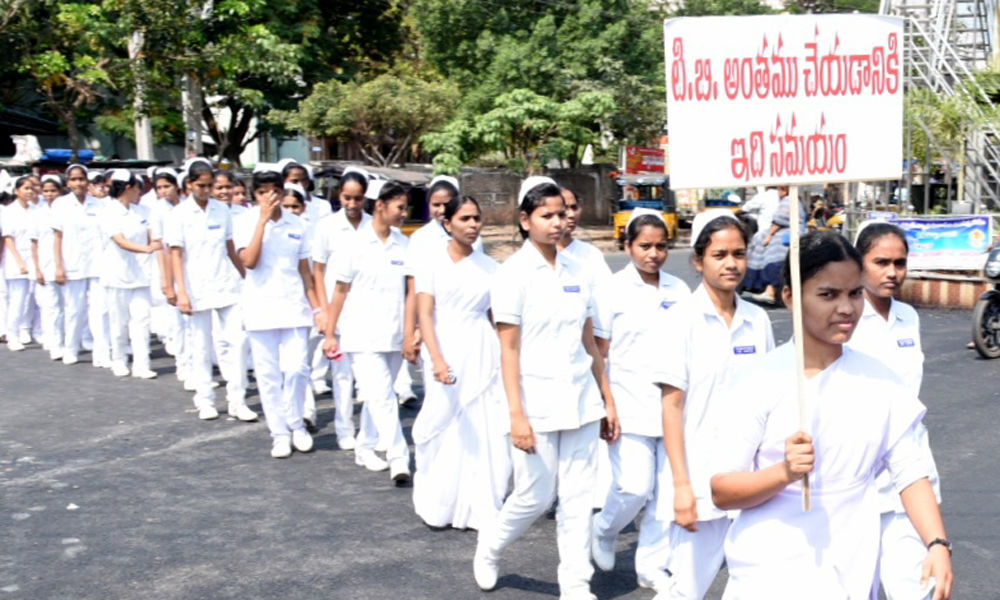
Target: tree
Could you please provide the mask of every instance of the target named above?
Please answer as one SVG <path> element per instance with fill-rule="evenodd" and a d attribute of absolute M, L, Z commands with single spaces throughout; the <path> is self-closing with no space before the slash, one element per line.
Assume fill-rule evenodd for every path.
<path fill-rule="evenodd" d="M 301 101 L 297 111 L 275 111 L 270 114 L 270 119 L 281 122 L 285 127 L 320 136 L 327 136 L 354 144 L 369 163 L 384 166 L 392 165 L 428 131 L 443 124 L 451 115 L 458 100 L 458 92 L 454 85 L 405 73 L 385 73 L 365 82 L 352 81 L 345 83 L 333 80 L 316 85 L 312 94 Z"/>

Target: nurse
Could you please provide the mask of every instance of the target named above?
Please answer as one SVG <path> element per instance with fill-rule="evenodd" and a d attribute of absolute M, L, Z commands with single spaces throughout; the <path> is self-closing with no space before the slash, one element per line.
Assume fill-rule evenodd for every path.
<path fill-rule="evenodd" d="M 659 383 L 662 391 L 663 440 L 671 476 L 661 479 L 655 500 L 657 517 L 669 522 L 669 555 L 666 565 L 661 565 L 649 582 L 658 593 L 657 598 L 699 600 L 704 597 L 723 562 L 723 543 L 731 522 L 726 513 L 713 504 L 709 483 L 718 427 L 732 409 L 722 392 L 732 385 L 737 372 L 747 370 L 774 346 L 772 327 L 766 311 L 741 299 L 736 293 L 747 270 L 747 233 L 734 216 L 720 216 L 706 223 L 700 231 L 692 231 L 694 264 L 704 279 L 694 292 L 673 306 L 666 316 L 654 380 Z"/>
<path fill-rule="evenodd" d="M 150 369 L 149 343 L 150 327 L 150 281 L 144 257 L 159 250 L 159 244 L 152 241 L 149 211 L 138 204 L 141 188 L 135 176 L 126 169 L 113 169 L 108 173 L 109 201 L 102 212 L 101 226 L 105 242 L 100 271 L 100 283 L 104 287 L 108 305 L 111 337 L 111 371 L 117 377 L 127 377 L 130 372 L 127 366 L 127 346 L 131 345 L 133 360 L 131 375 L 136 378 L 153 379 L 158 375 Z"/>
<path fill-rule="evenodd" d="M 408 447 L 402 432 L 393 384 L 401 366 L 404 343 L 412 343 L 403 332 L 414 330 L 414 323 L 405 323 L 405 304 L 415 301 L 412 280 L 407 280 L 405 261 L 408 240 L 398 229 L 406 213 L 407 197 L 403 187 L 391 182 L 383 185 L 373 206 L 372 220 L 354 236 L 347 251 L 335 257 L 331 273 L 335 278 L 336 284 L 328 310 L 324 348 L 329 357 L 342 351 L 350 354 L 359 396 L 364 403 L 355 451 L 355 463 L 373 471 L 390 470 L 390 479 L 398 485 L 410 480 Z M 374 451 L 380 441 L 387 447 L 386 460 L 379 458 Z M 334 336 L 337 331 L 341 332 L 341 341 Z"/>
<path fill-rule="evenodd" d="M 62 181 L 59 175 L 47 174 L 42 177 L 41 193 L 43 198 L 34 211 L 35 224 L 32 235 L 32 255 L 35 262 L 36 283 L 35 288 L 35 301 L 39 305 L 43 340 L 43 347 L 48 350 L 51 360 L 61 360 L 63 355 L 63 287 L 55 283 L 55 263 L 53 254 L 54 234 L 52 227 L 52 204 L 63 192 Z"/>
<path fill-rule="evenodd" d="M 510 465 L 505 432 L 502 426 L 504 398 L 499 392 L 499 345 L 490 318 L 490 284 L 498 265 L 493 259 L 473 248 L 483 225 L 480 206 L 472 197 L 452 198 L 445 206 L 442 225 L 451 237 L 443 252 L 428 256 L 415 280 L 418 297 L 419 324 L 427 355 L 424 400 L 413 426 L 416 467 L 413 498 L 416 513 L 431 527 L 477 528 L 494 520 L 503 502 L 510 474 Z"/>
<path fill-rule="evenodd" d="M 590 279 L 579 263 L 556 249 L 565 229 L 566 211 L 560 188 L 547 178 L 529 177 L 521 185 L 519 226 L 526 243 L 498 269 L 491 287 L 491 305 L 500 341 L 501 371 L 509 409 L 514 488 L 494 522 L 481 526 L 472 568 L 477 585 L 485 591 L 496 586 L 501 553 L 558 499 L 556 515 L 559 556 L 558 579 L 561 599 L 595 599 L 590 589 L 591 502 L 598 438 L 616 442 L 620 431 L 613 398 L 593 334 L 593 292 Z"/>
<path fill-rule="evenodd" d="M 292 191 L 305 195 L 300 186 L 290 184 L 288 190 L 281 190 L 281 177 L 276 171 L 262 171 L 254 174 L 253 189 L 257 205 L 236 221 L 234 234 L 235 244 L 247 273 L 242 296 L 242 313 L 253 356 L 256 377 L 266 421 L 272 438 L 271 457 L 287 458 L 293 451 L 310 452 L 313 448 L 313 439 L 305 428 L 302 416 L 304 395 L 308 381 L 308 334 L 315 317 L 320 311 L 308 265 L 309 244 L 308 233 L 302 220 L 282 208 L 282 198 Z"/>
<path fill-rule="evenodd" d="M 846 347 L 863 311 L 862 258 L 844 238 L 830 231 L 803 235 L 800 248 L 806 423 L 801 429 L 794 343 L 788 342 L 743 373 L 729 408 L 732 415 L 721 430 L 711 485 L 714 503 L 725 510 L 740 510 L 727 536 L 725 549 L 729 578 L 724 599 L 769 598 L 780 600 L 807 597 L 823 600 L 872 598 L 879 550 L 879 506 L 874 476 L 885 468 L 926 548 L 920 583 L 935 581 L 934 600 L 949 598 L 952 584 L 951 548 L 929 477 L 932 467 L 921 447 L 918 426 L 926 410 L 909 388 L 879 360 Z M 812 510 L 803 511 L 801 479 L 810 475 Z M 788 306 L 792 300 L 786 263 L 782 297 Z"/>
<path fill-rule="evenodd" d="M 609 446 L 613 481 L 601 511 L 594 517 L 592 551 L 595 564 L 605 572 L 614 569 L 616 537 L 655 496 L 657 479 L 669 473 L 663 441 L 663 427 L 660 389 L 653 379 L 660 358 L 659 345 L 674 333 L 663 329 L 664 319 L 673 306 L 690 295 L 688 284 L 662 270 L 668 251 L 668 230 L 661 214 L 653 210 L 637 208 L 625 228 L 625 249 L 632 261 L 597 289 L 597 316 L 594 327 L 598 347 L 607 359 L 610 384 L 615 400 L 622 431 L 621 440 Z M 641 585 L 649 587 L 664 577 L 662 570 L 669 546 L 665 521 L 657 520 L 655 505 L 647 507 L 640 525 L 638 545 L 635 552 L 636 573 Z"/>
<path fill-rule="evenodd" d="M 172 269 L 178 308 L 186 317 L 186 342 L 191 363 L 188 381 L 195 387 L 194 403 L 200 419 L 210 420 L 218 417 L 212 383 L 212 318 L 214 314 L 221 324 L 219 330 L 230 350 L 221 354 L 220 370 L 227 382 L 228 414 L 242 421 L 254 421 L 258 416 L 245 404 L 246 382 L 245 344 L 246 338 L 238 306 L 240 280 L 245 270 L 237 255 L 232 236 L 232 218 L 225 204 L 210 198 L 213 181 L 211 166 L 200 161 L 191 163 L 187 176 L 187 190 L 190 197 L 171 211 L 163 238 L 171 250 Z"/>
<path fill-rule="evenodd" d="M 341 208 L 335 213 L 320 220 L 316 227 L 312 250 L 314 286 L 323 310 L 320 314 L 325 320 L 336 284 L 335 274 L 327 269 L 335 257 L 347 255 L 352 247 L 351 241 L 359 229 L 366 227 L 373 218 L 363 210 L 366 191 L 369 185 L 369 176 L 366 171 L 349 166 L 341 175 L 338 196 Z M 350 354 L 342 353 L 340 360 L 332 361 L 323 353 L 322 358 L 314 362 L 311 376 L 314 393 L 318 394 L 324 391 L 326 370 L 330 369 L 333 384 L 334 424 L 338 446 L 341 450 L 354 450 L 356 444 L 353 417 L 353 394 L 354 380 Z M 318 328 L 326 333 L 325 322 Z M 340 331 L 333 331 L 336 336 L 340 336 Z"/>
<path fill-rule="evenodd" d="M 103 200 L 108 197 L 108 186 L 105 174 L 97 170 L 90 170 L 87 175 L 88 181 L 88 193 L 96 198 Z"/>
<path fill-rule="evenodd" d="M 855 244 L 863 259 L 864 308 L 856 330 L 847 345 L 851 349 L 877 357 L 893 369 L 914 396 L 919 396 L 923 369 L 919 318 L 912 306 L 894 299 L 901 289 L 907 273 L 908 244 L 904 232 L 896 226 L 888 223 L 872 223 L 862 229 Z M 882 586 L 888 600 L 901 600 L 925 597 L 920 584 L 921 566 L 927 553 L 923 542 L 907 516 L 899 495 L 894 491 L 890 475 L 884 470 L 877 479 L 882 512 L 881 519 L 882 530 L 879 571 Z M 931 467 L 930 480 L 940 503 L 939 477 L 930 450 L 927 428 L 921 422 L 917 426 L 917 435 Z"/>
<path fill-rule="evenodd" d="M 562 194 L 566 207 L 566 226 L 558 245 L 559 251 L 568 253 L 572 257 L 582 263 L 594 279 L 595 285 L 601 283 L 612 275 L 611 270 L 604 258 L 603 253 L 594 245 L 576 238 L 572 235 L 576 231 L 581 211 L 577 194 L 568 188 L 562 188 Z"/>
<path fill-rule="evenodd" d="M 35 277 L 35 265 L 32 259 L 32 240 L 35 223 L 33 199 L 37 198 L 38 192 L 37 186 L 38 180 L 32 175 L 23 175 L 14 180 L 14 201 L 2 208 L 2 237 L 4 245 L 2 257 L 2 268 L 8 293 L 7 311 L 4 317 L 8 334 L 8 350 L 13 351 L 25 350 L 25 345 L 31 341 L 30 331 L 31 315 L 29 300 L 33 292 L 33 285 Z"/>
<path fill-rule="evenodd" d="M 169 168 L 158 168 L 153 174 L 153 189 L 157 197 L 148 204 L 150 211 L 150 228 L 153 242 L 160 245 L 154 255 L 154 260 L 150 261 L 150 288 L 152 304 L 151 313 L 151 330 L 163 340 L 165 351 L 170 355 L 176 357 L 178 363 L 176 371 L 179 378 L 188 371 L 186 365 L 182 365 L 180 357 L 183 345 L 183 339 L 180 313 L 177 308 L 169 250 L 163 243 L 164 229 L 171 212 L 180 202 L 180 192 L 176 172 Z"/>
<path fill-rule="evenodd" d="M 93 338 L 92 363 L 97 367 L 110 367 L 110 350 L 106 309 L 98 278 L 98 263 L 103 250 L 99 216 L 104 202 L 87 194 L 87 170 L 81 164 L 69 165 L 66 171 L 69 193 L 55 200 L 52 205 L 51 227 L 54 231 L 53 252 L 55 263 L 55 283 L 63 288 L 64 308 L 64 335 L 65 347 L 62 360 L 67 366 L 77 363 L 84 331 L 88 324 Z"/>

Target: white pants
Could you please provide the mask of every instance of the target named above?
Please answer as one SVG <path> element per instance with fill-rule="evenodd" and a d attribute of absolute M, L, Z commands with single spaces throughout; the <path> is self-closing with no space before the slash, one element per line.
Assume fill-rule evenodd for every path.
<path fill-rule="evenodd" d="M 88 325 L 93 341 L 93 362 L 110 361 L 109 325 L 103 290 L 96 277 L 68 281 L 63 287 L 64 309 L 65 349 L 67 356 L 76 357 L 81 349 L 81 342 L 85 329 Z"/>
<path fill-rule="evenodd" d="M 111 361 L 122 366 L 127 364 L 127 347 L 130 342 L 133 356 L 133 369 L 142 371 L 150 368 L 149 344 L 150 328 L 150 294 L 148 286 L 140 288 L 106 288 L 106 297 L 109 309 L 109 319 L 111 336 Z"/>
<path fill-rule="evenodd" d="M 661 438 L 623 433 L 617 442 L 608 446 L 612 477 L 612 484 L 603 508 L 595 521 L 595 535 L 611 543 L 624 528 L 636 518 L 642 508 L 646 507 L 639 528 L 638 544 L 635 553 L 635 567 L 637 575 L 646 582 L 653 583 L 666 579 L 665 571 L 670 548 L 669 523 L 657 519 L 655 503 L 658 477 L 670 467 Z"/>
<path fill-rule="evenodd" d="M 325 383 L 326 378 L 330 368 L 330 361 L 326 357 L 322 347 L 324 336 L 322 333 L 318 333 L 319 339 L 315 349 L 311 350 L 311 364 L 310 379 L 312 385 L 319 385 Z M 312 347 L 313 339 L 311 333 L 310 342 L 310 347 Z"/>
<path fill-rule="evenodd" d="M 332 361 L 325 356 L 322 344 L 325 336 L 317 331 L 311 331 L 309 341 L 309 353 L 312 358 L 311 365 L 311 381 L 304 394 L 305 400 L 304 417 L 315 423 L 317 411 L 314 392 L 312 386 L 324 382 L 327 372 L 332 373 L 332 393 L 334 404 L 334 426 L 338 440 L 353 439 L 355 434 L 353 415 L 353 393 L 354 381 L 349 354 L 343 352 L 340 361 Z"/>
<path fill-rule="evenodd" d="M 406 361 L 404 361 L 393 383 L 393 390 L 396 395 L 403 398 L 414 396 L 413 387 L 413 375 L 412 370 L 415 369 L 415 365 Z"/>
<path fill-rule="evenodd" d="M 5 336 L 7 333 L 7 317 L 6 319 L 8 302 L 7 281 L 5 277 L 0 276 L 0 336 Z"/>
<path fill-rule="evenodd" d="M 381 438 L 386 443 L 387 451 L 386 458 L 388 462 L 405 462 L 408 469 L 409 457 L 409 448 L 403 435 L 399 417 L 399 408 L 393 388 L 393 384 L 400 369 L 402 357 L 400 352 L 359 352 L 351 354 L 352 368 L 358 383 L 358 395 L 364 404 L 361 415 L 359 431 L 357 438 L 357 448 L 361 450 L 373 451 Z"/>
<path fill-rule="evenodd" d="M 32 293 L 32 280 L 27 278 L 6 279 L 7 293 L 7 306 L 5 318 L 9 341 L 18 341 L 24 332 L 30 331 L 32 316 L 29 309 L 30 305 L 29 300 Z"/>
<path fill-rule="evenodd" d="M 247 331 L 255 368 L 255 374 L 261 402 L 270 434 L 274 438 L 290 436 L 293 431 L 304 430 L 303 415 L 304 390 L 308 387 L 309 376 L 308 357 L 308 327 Z"/>
<path fill-rule="evenodd" d="M 217 314 L 221 324 L 220 330 L 226 346 L 239 351 L 225 352 L 225 358 L 220 364 L 220 369 L 227 383 L 227 401 L 236 404 L 245 402 L 247 371 L 244 349 L 247 345 L 246 334 L 243 330 L 241 317 L 236 304 L 225 307 L 194 312 L 186 317 L 187 346 L 185 350 L 190 361 L 189 377 L 196 387 L 194 402 L 196 406 L 211 405 L 215 402 L 215 394 L 212 388 L 212 313 Z"/>
<path fill-rule="evenodd" d="M 932 597 L 930 593 L 922 593 L 920 582 L 923 562 L 928 550 L 906 514 L 893 512 L 881 514 L 881 545 L 879 563 L 879 571 L 881 584 L 888 600 L 921 600 Z"/>
<path fill-rule="evenodd" d="M 61 353 L 63 346 L 63 287 L 52 281 L 46 281 L 45 285 L 35 284 L 35 299 L 39 307 L 43 340 L 50 352 Z"/>
<path fill-rule="evenodd" d="M 727 516 L 706 521 L 697 521 L 697 532 L 691 532 L 671 521 L 669 529 L 670 551 L 668 566 L 670 573 L 670 598 L 676 600 L 702 600 L 720 570 L 724 560 L 724 541 L 732 521 Z"/>
<path fill-rule="evenodd" d="M 513 447 L 512 456 L 514 487 L 512 494 L 507 498 L 493 527 L 484 527 L 480 532 L 482 547 L 496 556 L 525 532 L 539 516 L 549 509 L 556 498 L 557 542 L 559 555 L 558 580 L 561 594 L 588 591 L 593 570 L 590 561 L 592 487 L 596 472 L 596 454 L 600 423 L 595 421 L 574 430 L 547 432 L 535 432 L 536 451 L 533 455 Z"/>
<path fill-rule="evenodd" d="M 324 338 L 324 334 L 320 332 L 314 327 L 309 329 L 307 352 L 307 356 L 310 380 L 303 393 L 304 404 L 303 417 L 315 423 L 317 411 L 316 406 L 315 395 L 312 388 L 315 381 L 315 374 L 319 369 L 325 374 L 327 367 L 324 363 L 321 370 L 319 366 L 319 365 L 327 360 L 323 351 L 322 344 Z M 320 375 L 319 382 L 322 382 L 324 375 Z"/>
<path fill-rule="evenodd" d="M 242 325 L 242 306 L 238 303 L 232 306 L 236 314 L 227 318 L 234 319 L 239 325 L 238 330 L 228 331 L 229 324 L 224 320 L 219 311 L 214 312 L 212 320 L 213 364 L 219 365 L 221 373 L 223 363 L 232 363 L 240 360 L 243 367 L 241 374 L 240 385 L 244 391 L 249 386 L 247 370 L 253 368 L 248 340 Z M 230 357 L 229 353 L 241 353 L 243 357 Z M 228 377 L 224 373 L 223 377 L 228 381 Z"/>

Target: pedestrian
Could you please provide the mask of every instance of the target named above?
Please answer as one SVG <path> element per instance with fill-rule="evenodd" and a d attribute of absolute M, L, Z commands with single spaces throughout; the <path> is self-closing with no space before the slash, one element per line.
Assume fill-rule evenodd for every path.
<path fill-rule="evenodd" d="M 612 275 L 611 270 L 604 258 L 603 253 L 594 245 L 574 237 L 582 211 L 578 196 L 573 190 L 563 187 L 562 194 L 566 207 L 566 226 L 558 245 L 559 251 L 567 253 L 575 259 L 581 262 L 593 278 L 595 285 L 601 283 Z"/>
<path fill-rule="evenodd" d="M 863 311 L 862 258 L 849 242 L 834 232 L 813 232 L 802 237 L 800 248 L 802 319 L 804 364 L 805 424 L 801 424 L 795 343 L 786 343 L 741 374 L 738 388 L 730 389 L 729 416 L 721 429 L 711 484 L 714 503 L 723 510 L 740 510 L 727 536 L 725 550 L 729 578 L 724 598 L 768 598 L 788 600 L 806 597 L 824 600 L 873 597 L 879 548 L 879 504 L 874 477 L 884 467 L 928 550 L 923 566 L 922 584 L 935 579 L 934 599 L 949 599 L 952 582 L 951 549 L 929 477 L 931 469 L 921 448 L 917 428 L 926 410 L 909 388 L 883 363 L 846 346 Z M 812 510 L 802 510 L 802 478 L 809 475 Z M 792 304 L 787 264 L 781 294 L 787 306 Z"/>
<path fill-rule="evenodd" d="M 212 167 L 199 160 L 190 165 L 186 179 L 189 198 L 171 211 L 163 238 L 171 249 L 172 268 L 178 308 L 186 316 L 186 349 L 192 362 L 188 380 L 195 388 L 194 402 L 200 419 L 210 420 L 218 417 L 212 383 L 212 314 L 220 321 L 219 331 L 230 351 L 220 354 L 220 369 L 227 383 L 228 414 L 242 421 L 254 421 L 258 415 L 245 404 L 246 384 L 246 337 L 239 308 L 239 284 L 245 270 L 236 253 L 232 235 L 232 219 L 229 209 L 219 201 L 210 198 L 213 181 Z"/>
<path fill-rule="evenodd" d="M 233 192 L 237 178 L 229 171 L 219 169 L 214 171 L 213 176 L 213 180 L 212 197 L 217 200 L 228 206 L 234 219 L 237 218 L 246 212 L 246 207 L 241 203 L 233 202 Z"/>
<path fill-rule="evenodd" d="M 153 174 L 153 188 L 157 197 L 146 205 L 150 210 L 150 229 L 153 241 L 160 244 L 150 263 L 151 331 L 163 340 L 165 352 L 175 358 L 176 365 L 175 372 L 182 382 L 188 371 L 188 366 L 182 359 L 183 340 L 181 314 L 176 307 L 177 299 L 175 290 L 169 249 L 163 242 L 164 231 L 171 212 L 180 202 L 180 190 L 175 170 L 164 167 L 156 170 Z"/>
<path fill-rule="evenodd" d="M 566 206 L 559 187 L 547 178 L 530 177 L 522 183 L 520 194 L 519 228 L 526 241 L 520 250 L 499 267 L 491 285 L 491 306 L 500 341 L 501 370 L 508 403 L 514 487 L 495 521 L 480 528 L 472 567 L 477 585 L 484 590 L 495 588 L 502 552 L 558 499 L 556 512 L 559 558 L 558 577 L 561 599 L 593 599 L 589 584 L 593 571 L 590 561 L 592 487 L 595 476 L 598 437 L 614 443 L 620 434 L 614 401 L 594 338 L 592 320 L 594 310 L 592 281 L 579 262 L 556 250 L 566 226 Z"/>
<path fill-rule="evenodd" d="M 428 255 L 415 280 L 418 297 L 419 324 L 427 356 L 424 399 L 412 429 L 415 448 L 414 505 L 416 513 L 431 527 L 478 528 L 495 519 L 506 495 L 510 473 L 509 455 L 503 422 L 505 403 L 499 387 L 499 345 L 490 318 L 490 285 L 498 265 L 494 260 L 475 248 L 482 226 L 482 214 L 478 203 L 470 196 L 452 198 L 444 207 L 442 225 L 451 237 L 443 252 Z"/>
<path fill-rule="evenodd" d="M 35 224 L 33 199 L 38 197 L 37 178 L 31 174 L 18 177 L 13 181 L 14 200 L 2 208 L 2 236 L 4 247 L 2 258 L 3 275 L 6 281 L 7 297 L 7 308 L 4 316 L 8 338 L 7 344 L 10 351 L 22 351 L 31 340 L 30 330 L 31 316 L 29 300 L 34 291 L 35 265 L 32 259 L 32 240 Z"/>
<path fill-rule="evenodd" d="M 786 236 L 790 233 L 790 199 L 788 186 L 778 186 L 779 203 L 767 228 L 761 227 L 751 242 L 748 252 L 748 266 L 744 284 L 746 290 L 759 292 L 751 296 L 754 301 L 762 304 L 773 305 L 778 304 L 778 292 L 781 286 L 781 269 L 788 252 Z M 803 233 L 806 229 L 807 209 L 800 199 L 800 221 L 797 225 Z"/>
<path fill-rule="evenodd" d="M 905 232 L 891 223 L 873 223 L 861 229 L 855 245 L 863 261 L 862 281 L 864 288 L 864 307 L 856 329 L 847 344 L 849 348 L 883 361 L 897 374 L 912 395 L 919 396 L 922 379 L 924 356 L 921 347 L 919 315 L 911 306 L 894 298 L 899 293 L 906 278 L 908 247 Z M 928 595 L 922 588 L 920 580 L 922 564 L 927 554 L 927 549 L 907 515 L 899 495 L 893 488 L 890 474 L 883 470 L 876 479 L 881 507 L 881 542 L 879 558 L 879 578 L 888 600 L 900 600 L 910 598 L 923 598 Z M 916 425 L 916 434 L 930 470 L 929 477 L 939 504 L 941 499 L 939 477 L 929 444 L 928 432 L 922 421 Z"/>
<path fill-rule="evenodd" d="M 368 225 L 372 217 L 363 210 L 369 179 L 368 173 L 361 169 L 349 167 L 341 174 L 338 197 L 341 208 L 335 213 L 321 219 L 315 228 L 312 252 L 314 286 L 322 308 L 323 323 L 319 328 L 325 335 L 326 327 L 325 320 L 336 283 L 336 275 L 328 269 L 335 257 L 349 254 L 351 247 L 351 241 L 358 230 Z M 331 373 L 334 408 L 334 426 L 339 449 L 347 451 L 354 450 L 356 443 L 353 416 L 354 377 L 351 365 L 351 355 L 343 352 L 338 360 L 331 361 L 320 346 L 322 358 L 313 361 L 311 377 L 313 390 L 316 395 L 330 391 L 325 381 L 327 371 Z M 334 335 L 339 337 L 340 331 L 333 331 Z"/>
<path fill-rule="evenodd" d="M 333 212 L 329 202 L 324 199 L 313 196 L 312 192 L 314 188 L 313 174 L 310 169 L 292 159 L 285 159 L 276 164 L 281 170 L 283 181 L 287 183 L 293 183 L 299 185 L 306 190 L 306 213 L 312 222 L 317 222 L 322 218 L 329 215 Z"/>
<path fill-rule="evenodd" d="M 675 304 L 667 313 L 657 360 L 658 369 L 654 377 L 662 389 L 663 440 L 671 476 L 661 480 L 655 501 L 657 516 L 669 522 L 669 549 L 665 579 L 659 571 L 651 582 L 661 600 L 674 599 L 702 600 L 724 561 L 723 543 L 731 521 L 725 512 L 713 504 L 709 483 L 717 429 L 733 407 L 724 403 L 723 391 L 732 385 L 737 372 L 748 369 L 774 346 L 771 323 L 764 310 L 739 298 L 737 291 L 746 272 L 748 235 L 739 221 L 730 214 L 711 219 L 700 231 L 692 231 L 694 263 L 703 280 L 691 295 Z"/>
<path fill-rule="evenodd" d="M 373 471 L 390 470 L 390 479 L 399 485 L 409 480 L 409 450 L 401 428 L 396 400 L 392 387 L 401 366 L 404 344 L 412 344 L 413 323 L 404 323 L 405 303 L 415 301 L 412 280 L 407 282 L 405 260 L 408 240 L 398 229 L 406 213 L 407 197 L 405 189 L 391 182 L 383 185 L 374 203 L 371 221 L 357 231 L 346 251 L 334 257 L 331 271 L 336 283 L 329 306 L 325 332 L 324 348 L 328 356 L 335 356 L 342 351 L 350 354 L 359 396 L 364 403 L 355 450 L 355 463 Z M 386 460 L 380 459 L 375 451 L 380 441 L 386 446 Z M 334 335 L 340 330 L 340 342 Z"/>
<path fill-rule="evenodd" d="M 141 188 L 136 176 L 125 169 L 112 169 L 108 174 L 108 202 L 102 212 L 101 227 L 105 240 L 100 272 L 100 283 L 104 288 L 109 309 L 112 373 L 117 377 L 129 376 L 127 348 L 131 347 L 133 359 L 131 374 L 134 378 L 153 379 L 158 374 L 151 370 L 149 345 L 151 300 L 150 281 L 145 256 L 159 250 L 159 244 L 152 240 L 149 210 L 138 204 Z"/>
<path fill-rule="evenodd" d="M 646 507 L 639 529 L 639 538 L 635 553 L 635 570 L 641 586 L 650 587 L 663 577 L 662 569 L 669 550 L 668 521 L 657 519 L 655 506 L 647 503 L 656 497 L 656 482 L 669 473 L 663 439 L 661 392 L 654 380 L 660 358 L 659 345 L 675 332 L 664 329 L 663 322 L 672 307 L 692 293 L 686 283 L 662 270 L 668 254 L 669 232 L 661 213 L 648 209 L 636 208 L 625 229 L 625 249 L 632 261 L 597 288 L 597 316 L 594 327 L 598 347 L 607 360 L 611 389 L 614 396 L 622 433 L 618 442 L 609 446 L 613 482 L 601 510 L 594 518 L 592 552 L 595 564 L 605 572 L 614 569 L 616 537 Z"/>
<path fill-rule="evenodd" d="M 310 452 L 313 448 L 313 439 L 305 428 L 302 416 L 304 396 L 308 382 L 308 332 L 320 310 L 314 290 L 308 263 L 310 241 L 306 227 L 300 218 L 282 208 L 283 198 L 298 193 L 297 201 L 304 204 L 304 189 L 292 183 L 283 191 L 280 174 L 273 171 L 262 171 L 254 173 L 253 188 L 256 204 L 236 221 L 234 237 L 236 247 L 247 273 L 242 296 L 242 313 L 253 356 L 256 378 L 266 422 L 272 438 L 271 457 L 287 458 L 293 451 Z"/>
<path fill-rule="evenodd" d="M 101 200 L 107 199 L 108 193 L 108 189 L 105 175 L 102 171 L 94 169 L 96 170 L 88 170 L 87 176 L 88 182 L 88 193 L 92 196 Z"/>
<path fill-rule="evenodd" d="M 54 241 L 54 233 L 52 227 L 52 204 L 63 192 L 62 180 L 58 174 L 47 174 L 42 177 L 41 191 L 43 199 L 33 212 L 35 222 L 32 235 L 32 253 L 35 264 L 36 281 L 35 286 L 35 301 L 39 307 L 44 349 L 48 350 L 51 360 L 61 360 L 63 356 L 63 314 L 64 310 L 63 287 L 55 282 L 55 262 L 53 253 Z"/>
<path fill-rule="evenodd" d="M 233 178 L 231 197 L 231 205 L 235 206 L 248 207 L 248 192 L 245 184 L 241 178 Z"/>
<path fill-rule="evenodd" d="M 63 287 L 64 309 L 64 344 L 63 364 L 70 365 L 77 363 L 87 325 L 92 338 L 92 362 L 95 367 L 110 368 L 110 347 L 106 307 L 98 278 L 98 264 L 103 251 L 100 227 L 100 214 L 104 202 L 88 194 L 87 169 L 81 165 L 73 164 L 66 169 L 68 193 L 54 201 L 51 207 L 51 226 L 54 232 L 55 283 Z"/>

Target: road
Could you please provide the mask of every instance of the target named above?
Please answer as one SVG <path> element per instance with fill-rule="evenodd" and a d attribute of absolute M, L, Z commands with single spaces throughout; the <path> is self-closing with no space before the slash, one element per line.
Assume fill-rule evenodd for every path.
<path fill-rule="evenodd" d="M 558 597 L 554 521 L 544 517 L 506 553 L 497 591 L 480 594 L 470 576 L 475 532 L 430 530 L 413 515 L 409 488 L 393 488 L 385 473 L 371 473 L 354 466 L 352 455 L 335 449 L 329 396 L 322 399 L 317 451 L 282 461 L 270 459 L 266 426 L 226 420 L 198 422 L 189 397 L 174 380 L 167 358 L 158 353 L 152 366 L 162 374 L 156 381 L 117 380 L 83 362 L 70 368 L 48 361 L 38 349 L 14 354 L 0 348 L 0 524 L 0 598 L 163 598 L 389 599 L 486 598 L 496 600 Z M 1000 393 L 997 389 L 1000 361 L 982 361 L 967 349 L 969 315 L 963 312 L 921 310 L 926 361 L 922 398 L 930 410 L 927 421 L 943 484 L 945 519 L 955 545 L 956 599 L 1000 600 L 1000 479 L 996 459 L 1000 452 Z M 599 598 L 650 599 L 652 593 L 637 588 L 631 569 L 637 533 L 631 528 L 620 537 L 617 569 L 594 576 L 593 589 Z M 667 269 L 695 285 L 696 279 L 686 248 L 672 252 Z M 778 341 L 789 338 L 790 326 L 787 310 L 770 310 Z M 407 435 L 416 409 L 403 409 Z M 723 582 L 721 575 L 708 598 L 718 600 Z M 607 257 L 615 269 L 625 263 L 623 254 Z"/>

